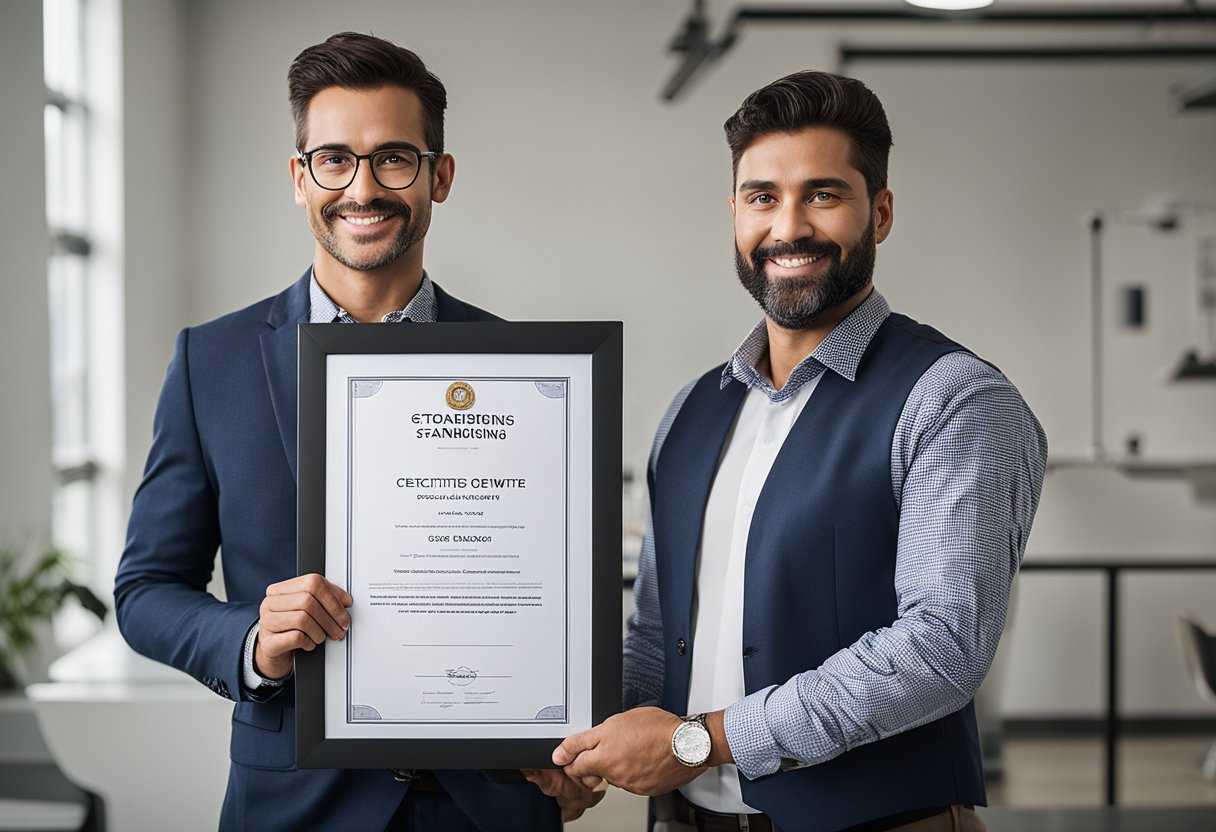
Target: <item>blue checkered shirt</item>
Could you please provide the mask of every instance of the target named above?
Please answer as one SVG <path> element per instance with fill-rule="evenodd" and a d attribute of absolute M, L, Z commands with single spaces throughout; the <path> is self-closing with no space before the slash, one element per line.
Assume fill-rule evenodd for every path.
<path fill-rule="evenodd" d="M 900 510 L 895 579 L 897 619 L 786 682 L 757 691 L 726 708 L 724 728 L 740 774 L 751 779 L 789 768 L 822 763 L 850 749 L 927 723 L 964 707 L 978 689 L 994 657 L 1004 625 L 1011 585 L 1024 553 L 1043 482 L 1047 448 L 1044 431 L 1013 384 L 996 369 L 966 352 L 943 355 L 913 387 L 897 423 L 890 454 L 891 488 Z M 863 353 L 891 310 L 882 295 L 874 290 L 792 373 L 780 391 L 757 369 L 767 352 L 767 328 L 762 320 L 737 349 L 724 369 L 721 384 L 739 383 L 762 390 L 774 403 L 790 397 L 803 385 L 829 370 L 853 382 Z M 654 543 L 649 531 L 644 541 L 634 593 L 636 607 L 624 645 L 624 707 L 659 704 L 664 676 L 662 625 Z M 676 395 L 658 428 L 650 459 L 651 473 L 667 434 L 695 381 Z"/>
<path fill-rule="evenodd" d="M 438 321 L 438 304 L 433 284 L 428 276 L 424 273 L 419 289 L 403 310 L 393 311 L 384 316 L 382 322 L 391 323 L 407 321 L 428 323 Z M 328 296 L 318 283 L 314 270 L 310 282 L 310 323 L 357 323 L 354 319 Z"/>

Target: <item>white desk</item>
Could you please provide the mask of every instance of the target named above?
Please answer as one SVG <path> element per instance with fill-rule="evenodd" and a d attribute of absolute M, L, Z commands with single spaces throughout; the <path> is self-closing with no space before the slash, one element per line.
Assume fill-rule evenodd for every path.
<path fill-rule="evenodd" d="M 122 832 L 162 832 L 166 830 L 214 830 L 217 825 L 228 773 L 228 746 L 232 705 L 182 673 L 133 654 L 116 632 L 107 631 L 56 662 L 50 669 L 52 682 L 27 687 L 45 740 L 61 770 L 77 784 L 103 797 L 108 828 Z"/>

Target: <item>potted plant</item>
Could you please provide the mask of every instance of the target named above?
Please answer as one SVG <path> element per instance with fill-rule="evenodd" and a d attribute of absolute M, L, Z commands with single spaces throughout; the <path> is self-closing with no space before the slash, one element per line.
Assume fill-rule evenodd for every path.
<path fill-rule="evenodd" d="M 75 597 L 83 607 L 103 621 L 108 611 L 106 605 L 88 588 L 70 580 L 70 560 L 64 551 L 54 549 L 44 554 L 26 571 L 19 570 L 21 559 L 15 551 L 0 551 L 0 690 L 15 688 L 19 682 L 19 665 L 23 657 L 35 646 L 37 624 L 50 619 L 69 597 Z"/>

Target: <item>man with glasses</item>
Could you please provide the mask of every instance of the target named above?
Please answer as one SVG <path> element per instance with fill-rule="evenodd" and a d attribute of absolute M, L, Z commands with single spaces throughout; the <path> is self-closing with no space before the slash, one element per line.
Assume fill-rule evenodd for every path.
<path fill-rule="evenodd" d="M 294 60 L 288 79 L 298 149 L 290 163 L 297 204 L 304 209 L 316 243 L 313 265 L 280 295 L 180 334 L 161 394 L 146 472 L 134 500 L 128 539 L 115 583 L 116 618 L 133 649 L 185 671 L 236 704 L 233 714 L 230 779 L 219 826 L 226 830 L 555 830 L 601 797 L 558 772 L 529 773 L 534 783 L 503 784 L 478 771 L 295 770 L 295 712 L 292 680 L 293 654 L 345 636 L 352 596 L 318 574 L 296 576 L 296 351 L 298 323 L 493 321 L 495 316 L 447 295 L 423 270 L 423 251 L 433 203 L 445 201 L 453 184 L 454 160 L 443 149 L 444 86 L 411 51 L 374 37 L 344 32 L 305 50 Z M 221 543 L 227 600 L 221 602 L 205 591 Z"/>

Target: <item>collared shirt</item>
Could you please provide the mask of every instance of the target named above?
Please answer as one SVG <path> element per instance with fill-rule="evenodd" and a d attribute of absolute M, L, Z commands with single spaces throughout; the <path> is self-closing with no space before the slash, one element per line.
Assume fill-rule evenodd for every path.
<path fill-rule="evenodd" d="M 438 318 L 438 303 L 433 284 L 425 271 L 419 289 L 403 309 L 390 312 L 383 317 L 382 322 L 387 323 L 412 322 L 436 322 Z M 316 278 L 314 268 L 310 280 L 310 323 L 357 323 L 346 311 L 336 304 L 322 288 Z M 259 625 L 256 621 L 247 633 L 243 651 L 243 683 L 250 691 L 263 687 L 276 687 L 282 685 L 288 676 L 278 680 L 267 679 L 256 672 L 253 659 Z"/>
<path fill-rule="evenodd" d="M 403 309 L 392 311 L 383 317 L 382 322 L 393 323 L 409 321 L 425 323 L 436 322 L 438 318 L 438 304 L 433 284 L 428 275 L 424 272 L 420 287 L 414 296 Z M 310 323 L 352 323 L 356 322 L 347 312 L 336 304 L 321 287 L 316 278 L 315 269 L 310 280 Z"/>
<path fill-rule="evenodd" d="M 849 749 L 908 730 L 964 707 L 978 688 L 994 656 L 1004 624 L 1010 586 L 1022 558 L 1041 489 L 1046 457 L 1046 435 L 1016 389 L 999 371 L 968 353 L 945 354 L 926 371 L 909 395 L 896 426 L 890 453 L 892 492 L 900 510 L 895 577 L 898 616 L 891 625 L 865 634 L 858 641 L 790 680 L 725 704 L 726 735 L 740 775 L 753 779 L 795 766 L 822 763 Z M 826 371 L 854 381 L 862 355 L 891 309 L 876 290 L 792 372 L 786 386 L 777 391 L 756 367 L 767 351 L 767 330 L 761 321 L 729 360 L 721 383 L 743 383 L 772 402 L 791 400 Z M 649 532 L 644 542 L 635 589 L 635 611 L 625 645 L 624 706 L 659 703 L 662 695 L 663 643 L 653 537 Z M 659 426 L 650 460 L 652 474 L 664 440 L 693 383 L 679 392 Z M 700 645 L 694 638 L 694 665 Z"/>
<path fill-rule="evenodd" d="M 733 380 L 742 383 L 751 390 L 758 390 L 775 404 L 793 398 L 807 383 L 817 380 L 825 369 L 831 369 L 849 381 L 855 381 L 857 369 L 868 345 L 890 313 L 890 308 L 883 296 L 876 289 L 827 336 L 815 350 L 792 370 L 785 385 L 778 391 L 758 367 L 768 354 L 768 333 L 766 321 L 761 320 L 738 347 L 724 367 L 720 384 L 723 389 Z"/>

